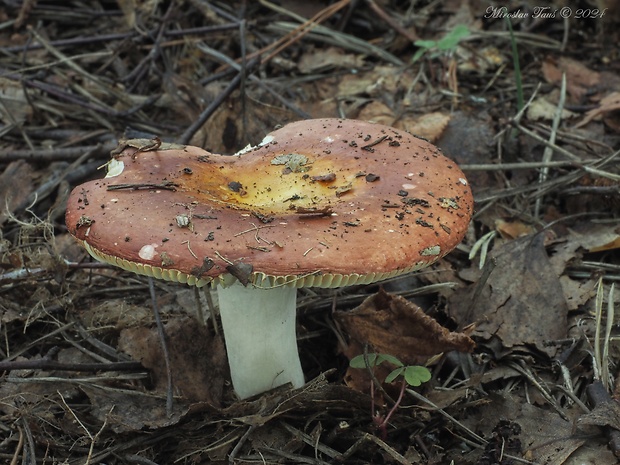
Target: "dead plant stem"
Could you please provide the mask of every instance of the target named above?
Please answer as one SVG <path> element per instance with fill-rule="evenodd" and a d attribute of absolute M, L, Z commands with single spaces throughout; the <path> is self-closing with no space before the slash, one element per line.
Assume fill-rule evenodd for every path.
<path fill-rule="evenodd" d="M 550 163 L 554 152 L 551 146 L 555 144 L 558 130 L 564 108 L 566 96 L 566 75 L 565 72 L 562 76 L 562 82 L 559 101 L 554 116 L 549 137 L 549 145 L 546 145 L 543 153 L 542 162 L 545 163 Z M 543 195 L 536 197 L 534 213 L 534 218 L 539 218 L 542 205 Z M 543 183 L 547 179 L 549 172 L 549 166 L 544 166 L 539 173 L 539 183 Z"/>
<path fill-rule="evenodd" d="M 301 39 L 316 26 L 332 16 L 341 9 L 349 4 L 351 0 L 341 0 L 327 7 L 320 11 L 314 16 L 300 25 L 277 41 L 250 55 L 246 58 L 252 58 L 255 56 L 260 56 L 270 51 L 270 54 L 260 60 L 264 63 L 268 62 L 281 52 Z M 265 0 L 260 0 L 260 4 L 277 11 L 281 8 L 274 4 Z"/>
<path fill-rule="evenodd" d="M 158 306 L 153 279 L 150 276 L 148 279 L 153 311 L 154 316 L 162 350 L 167 376 L 166 410 L 168 417 L 172 417 L 173 401 L 173 383 L 170 356 L 166 341 L 165 333 Z"/>
<path fill-rule="evenodd" d="M 452 422 L 468 434 L 472 438 L 478 443 L 476 444 L 483 446 L 489 442 L 487 440 L 480 436 L 460 422 L 454 417 L 438 406 L 430 400 L 425 397 L 417 392 L 410 389 L 406 389 L 407 393 L 416 399 L 423 402 L 428 405 L 434 409 L 439 413 Z"/>

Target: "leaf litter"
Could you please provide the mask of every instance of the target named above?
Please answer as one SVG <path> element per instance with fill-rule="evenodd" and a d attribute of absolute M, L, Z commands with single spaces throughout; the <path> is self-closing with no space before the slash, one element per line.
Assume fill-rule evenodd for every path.
<path fill-rule="evenodd" d="M 160 2 L 69 2 L 54 9 L 40 2 L 13 3 L 0 11 L 3 74 L 0 80 L 0 335 L 0 457 L 8 463 L 250 463 L 498 463 L 616 463 L 620 452 L 618 433 L 617 316 L 620 193 L 617 53 L 619 8 L 611 2 L 597 2 L 608 11 L 603 16 L 575 20 L 511 18 L 523 67 L 514 70 L 506 19 L 487 17 L 487 5 L 451 1 L 406 5 L 401 2 L 296 2 L 191 2 L 167 5 Z M 91 262 L 70 238 L 63 223 L 64 200 L 73 186 L 95 176 L 121 139 L 160 139 L 166 143 L 185 141 L 218 153 L 231 153 L 257 141 L 276 125 L 307 117 L 342 116 L 383 122 L 428 138 L 461 164 L 474 188 L 477 214 L 461 247 L 430 269 L 378 285 L 335 292 L 300 291 L 298 337 L 308 385 L 296 392 L 282 388 L 242 403 L 233 397 L 210 294 L 181 296 L 178 285 L 155 284 L 173 362 L 173 411 L 166 412 L 167 379 L 145 279 Z M 385 397 L 371 397 L 369 379 L 354 381 L 347 361 L 365 348 L 429 367 L 433 378 L 419 387 L 408 389 L 381 436 L 371 415 L 390 411 L 395 386 L 384 385 Z M 515 105 L 515 72 L 522 75 L 527 102 L 523 115 Z M 454 31 L 469 31 L 442 49 L 427 50 L 412 43 L 437 44 Z"/>

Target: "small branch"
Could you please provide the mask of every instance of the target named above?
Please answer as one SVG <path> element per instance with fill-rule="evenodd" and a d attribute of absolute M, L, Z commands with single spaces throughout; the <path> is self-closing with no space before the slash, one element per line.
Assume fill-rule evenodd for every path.
<path fill-rule="evenodd" d="M 118 145 L 116 142 L 107 142 L 102 144 L 94 145 L 52 149 L 38 150 L 10 150 L 0 153 L 0 162 L 8 162 L 23 159 L 27 161 L 50 161 L 73 160 L 81 156 L 86 152 L 90 152 L 91 156 L 98 157 L 108 155 L 111 150 Z"/>
<path fill-rule="evenodd" d="M 81 46 L 106 42 L 128 40 L 134 40 L 141 37 L 139 33 L 132 31 L 133 32 L 121 33 L 105 34 L 94 36 L 84 36 L 67 39 L 53 40 L 49 41 L 49 45 L 58 48 L 72 46 Z M 214 25 L 166 31 L 162 34 L 166 37 L 185 37 L 189 35 L 198 35 L 198 39 L 203 40 L 203 36 L 210 33 L 221 32 L 238 29 L 238 23 L 228 23 L 230 24 Z M 29 43 L 27 44 L 7 47 L 3 49 L 5 53 L 21 53 L 39 50 L 44 48 L 43 44 L 37 43 Z"/>
<path fill-rule="evenodd" d="M 176 188 L 178 185 L 170 181 L 160 183 L 146 183 L 124 184 L 117 184 L 107 185 L 107 191 L 130 189 L 140 190 L 141 189 L 160 189 L 165 190 L 176 191 Z"/>
<path fill-rule="evenodd" d="M 191 124 L 177 140 L 178 143 L 183 144 L 189 144 L 192 138 L 200 128 L 209 118 L 232 92 L 240 85 L 244 76 L 244 71 L 240 70 L 238 74 L 233 79 L 222 93 L 207 106 L 199 116 L 194 123 Z M 257 59 L 252 59 L 247 64 L 247 71 L 251 70 L 260 61 Z"/>
<path fill-rule="evenodd" d="M 361 147 L 362 150 L 365 150 L 370 152 L 374 152 L 374 149 L 371 148 L 373 147 L 384 141 L 388 136 L 387 135 L 383 135 L 376 140 L 368 144 Z"/>
<path fill-rule="evenodd" d="M 148 279 L 153 311 L 158 335 L 163 355 L 167 376 L 166 412 L 169 418 L 172 416 L 173 402 L 173 380 L 170 356 L 166 340 L 165 333 L 158 306 L 157 299 L 155 292 L 155 287 L 153 278 L 149 277 Z"/>
<path fill-rule="evenodd" d="M 367 2 L 372 11 L 373 11 L 390 26 L 397 32 L 408 40 L 414 42 L 420 39 L 415 32 L 410 31 L 404 28 L 401 24 L 388 14 L 373 0 L 367 0 Z"/>
<path fill-rule="evenodd" d="M 4 361 L 0 362 L 0 371 L 29 370 L 49 370 L 72 371 L 94 372 L 125 371 L 143 371 L 146 369 L 138 362 L 121 362 L 99 363 L 65 363 L 43 358 L 41 359 L 22 361 Z"/>

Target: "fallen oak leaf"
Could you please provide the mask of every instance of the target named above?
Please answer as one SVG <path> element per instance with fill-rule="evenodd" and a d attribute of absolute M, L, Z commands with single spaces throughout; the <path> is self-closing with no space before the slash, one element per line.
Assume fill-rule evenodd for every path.
<path fill-rule="evenodd" d="M 367 298 L 361 305 L 350 311 L 336 311 L 334 317 L 349 336 L 351 341 L 359 343 L 362 347 L 367 344 L 376 352 L 392 355 L 406 364 L 414 364 L 424 362 L 428 357 L 449 351 L 471 352 L 476 344 L 466 333 L 451 332 L 431 317 L 425 314 L 421 308 L 400 296 L 390 294 L 382 290 Z"/>
<path fill-rule="evenodd" d="M 381 289 L 377 293 L 369 297 L 352 311 L 335 311 L 334 318 L 349 337 L 348 345 L 343 348 L 343 354 L 351 360 L 365 353 L 365 347 L 369 346 L 368 351 L 377 352 L 398 360 L 401 364 L 412 366 L 425 363 L 430 357 L 448 351 L 456 350 L 464 352 L 472 351 L 475 344 L 467 334 L 451 332 L 423 312 L 421 308 L 400 296 L 390 294 Z M 346 384 L 351 388 L 360 392 L 368 392 L 370 378 L 367 371 L 349 367 L 345 379 Z M 372 367 L 377 380 L 385 380 L 396 365 L 387 358 L 388 363 Z M 382 403 L 381 398 L 376 398 L 377 403 Z"/>
<path fill-rule="evenodd" d="M 555 273 L 545 246 L 545 236 L 539 233 L 528 236 L 524 236 L 496 247 L 489 255 L 488 262 L 495 264 L 487 280 L 481 284 L 459 289 L 449 298 L 449 306 L 453 319 L 464 324 L 476 322 L 475 335 L 485 340 L 496 338 L 500 340 L 504 349 L 526 346 L 532 346 L 553 357 L 559 348 L 546 342 L 566 338 L 568 325 L 567 320 L 568 307 L 557 273 Z"/>
<path fill-rule="evenodd" d="M 190 318 L 175 318 L 164 324 L 168 348 L 172 362 L 171 366 L 175 392 L 177 396 L 190 403 L 206 403 L 218 407 L 223 393 L 224 380 L 228 378 L 226 354 L 223 340 L 219 337 L 211 334 L 207 327 Z M 153 378 L 155 392 L 165 393 L 167 386 L 167 374 L 163 361 L 163 355 L 158 333 L 155 328 L 144 326 L 138 326 L 122 329 L 119 338 L 119 349 L 141 363 L 146 368 L 150 370 Z"/>

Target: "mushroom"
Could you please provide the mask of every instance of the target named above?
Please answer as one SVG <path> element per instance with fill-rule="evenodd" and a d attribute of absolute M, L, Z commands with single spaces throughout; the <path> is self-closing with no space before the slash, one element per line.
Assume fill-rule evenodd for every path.
<path fill-rule="evenodd" d="M 233 385 L 239 398 L 246 398 L 290 382 L 295 389 L 305 384 L 295 336 L 296 288 L 307 287 L 331 288 L 371 283 L 423 268 L 449 253 L 463 238 L 474 207 L 471 190 L 461 170 L 432 144 L 400 130 L 377 124 L 345 119 L 317 119 L 291 123 L 267 135 L 257 147 L 250 147 L 232 156 L 216 155 L 195 147 L 158 144 L 140 150 L 140 144 L 129 144 L 109 162 L 107 177 L 75 187 L 67 203 L 66 221 L 69 230 L 94 258 L 142 275 L 199 286 L 211 285 L 218 287 L 219 307 Z"/>

